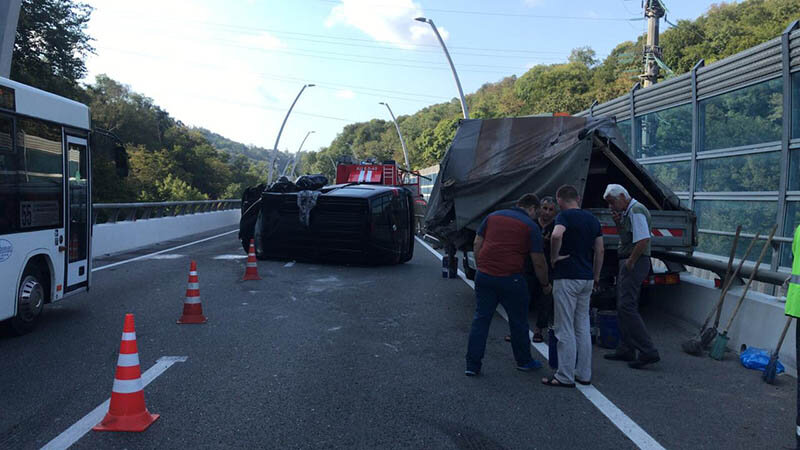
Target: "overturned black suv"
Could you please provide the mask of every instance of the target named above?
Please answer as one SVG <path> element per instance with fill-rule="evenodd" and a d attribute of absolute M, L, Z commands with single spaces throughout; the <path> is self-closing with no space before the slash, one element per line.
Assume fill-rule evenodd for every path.
<path fill-rule="evenodd" d="M 243 197 L 239 237 L 246 251 L 249 247 L 250 238 L 255 238 L 256 256 L 260 259 L 315 261 L 349 264 L 395 264 L 407 262 L 412 258 L 414 246 L 414 214 L 412 193 L 408 189 L 390 186 L 357 184 L 334 185 L 302 190 L 292 188 L 293 182 L 275 183 L 269 190 L 261 185 L 246 190 Z"/>

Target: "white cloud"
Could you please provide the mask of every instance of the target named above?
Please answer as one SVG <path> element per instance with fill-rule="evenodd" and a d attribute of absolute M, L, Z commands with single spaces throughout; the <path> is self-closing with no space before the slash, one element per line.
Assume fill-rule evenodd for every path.
<path fill-rule="evenodd" d="M 421 6 L 411 0 L 383 0 L 380 6 L 376 6 L 372 0 L 341 0 L 341 4 L 336 5 L 332 10 L 325 23 L 326 27 L 333 27 L 340 24 L 356 28 L 368 35 L 377 41 L 390 43 L 401 48 L 412 48 L 421 43 L 436 43 L 435 35 L 428 24 L 415 21 L 415 17 L 425 16 Z M 436 26 L 444 41 L 448 39 L 449 34 L 444 28 Z"/>
<path fill-rule="evenodd" d="M 348 99 L 346 100 L 352 99 L 355 97 L 355 93 L 351 90 L 345 89 L 346 90 L 341 90 L 337 91 L 335 95 L 339 98 L 342 99 Z"/>

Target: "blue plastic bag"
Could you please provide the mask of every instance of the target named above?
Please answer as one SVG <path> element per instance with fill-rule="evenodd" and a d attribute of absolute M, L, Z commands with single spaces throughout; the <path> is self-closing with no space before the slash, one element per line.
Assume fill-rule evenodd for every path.
<path fill-rule="evenodd" d="M 740 360 L 744 367 L 761 371 L 765 371 L 770 359 L 770 354 L 767 350 L 753 347 L 750 347 L 741 353 Z M 776 366 L 776 374 L 781 374 L 786 370 L 779 360 Z"/>

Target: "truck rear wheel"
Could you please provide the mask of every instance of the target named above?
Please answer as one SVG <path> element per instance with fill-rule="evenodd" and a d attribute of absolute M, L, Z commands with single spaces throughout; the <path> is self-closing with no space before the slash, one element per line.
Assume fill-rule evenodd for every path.
<path fill-rule="evenodd" d="M 18 288 L 17 299 L 17 314 L 10 321 L 11 328 L 16 334 L 21 335 L 29 332 L 34 329 L 41 318 L 46 298 L 45 285 L 41 273 L 35 267 L 26 269 Z"/>

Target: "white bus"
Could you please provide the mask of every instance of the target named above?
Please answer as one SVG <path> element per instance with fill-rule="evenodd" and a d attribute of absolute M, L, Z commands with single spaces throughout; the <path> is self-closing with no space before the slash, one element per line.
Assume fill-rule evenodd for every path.
<path fill-rule="evenodd" d="M 90 115 L 86 105 L 0 77 L 0 320 L 9 319 L 12 330 L 20 334 L 30 331 L 41 316 L 44 305 L 88 289 L 91 282 L 91 158 L 89 149 Z"/>

